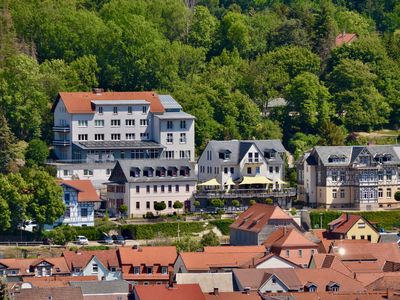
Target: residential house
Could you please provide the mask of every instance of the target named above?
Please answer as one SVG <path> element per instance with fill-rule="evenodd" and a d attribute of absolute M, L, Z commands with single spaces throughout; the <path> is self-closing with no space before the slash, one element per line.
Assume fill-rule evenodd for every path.
<path fill-rule="evenodd" d="M 58 275 L 62 276 L 66 275 L 70 275 L 70 271 L 64 258 L 62 257 L 57 257 L 53 258 L 40 258 L 24 259 L 16 258 L 0 259 L 0 275 L 10 277 L 16 277 L 20 278 L 27 277 L 46 277 Z"/>
<path fill-rule="evenodd" d="M 266 247 L 267 251 L 276 254 L 285 259 L 288 260 L 294 264 L 305 267 L 307 267 L 311 257 L 318 252 L 318 245 L 305 237 L 304 235 L 295 228 L 280 227 L 271 233 L 264 242 L 263 245 Z"/>
<path fill-rule="evenodd" d="M 332 221 L 328 224 L 329 228 L 326 235 L 328 239 L 336 239 L 340 240 L 343 239 L 362 240 L 366 239 L 373 243 L 378 243 L 380 236 L 378 230 L 370 222 L 360 215 L 354 215 L 347 213 L 343 213 L 339 218 Z"/>
<path fill-rule="evenodd" d="M 236 219 L 235 222 L 230 225 L 230 245 L 261 245 L 273 231 L 279 227 L 286 226 L 300 229 L 300 228 L 293 218 L 286 213 L 278 206 L 259 204 L 258 203 L 251 206 Z"/>
<path fill-rule="evenodd" d="M 82 289 L 83 299 L 86 300 L 127 300 L 132 299 L 131 297 L 130 284 L 123 280 L 113 280 L 111 281 L 79 281 L 70 283 L 72 287 L 76 287 Z"/>
<path fill-rule="evenodd" d="M 123 279 L 128 281 L 134 285 L 145 285 L 164 284 L 169 282 L 170 274 L 173 270 L 174 262 L 177 256 L 176 247 L 170 246 L 139 247 L 138 247 L 134 246 L 135 247 L 119 247 L 118 250 L 119 261 L 121 266 Z"/>
<path fill-rule="evenodd" d="M 122 278 L 122 274 L 117 253 L 117 250 L 113 249 L 108 250 L 82 251 L 64 251 L 62 255 L 67 263 L 69 268 L 71 271 L 71 275 L 76 276 L 97 276 L 98 280 L 105 280 L 107 281 L 120 279 Z"/>
<path fill-rule="evenodd" d="M 350 44 L 358 39 L 358 38 L 357 34 L 353 33 L 347 33 L 343 32 L 338 35 L 335 40 L 335 46 L 338 47 L 339 47 L 346 44 L 350 45 Z"/>
<path fill-rule="evenodd" d="M 328 269 L 295 269 L 282 268 L 278 269 L 238 269 L 233 271 L 234 282 L 240 291 L 249 290 L 259 291 L 261 294 L 275 292 L 312 292 L 326 291 L 335 292 L 363 292 L 365 289 L 362 283 L 337 271 Z"/>
<path fill-rule="evenodd" d="M 77 287 L 51 287 L 47 288 L 43 287 L 41 288 L 30 288 L 20 289 L 14 292 L 12 298 L 14 300 L 63 300 L 84 300 L 81 289 Z"/>
<path fill-rule="evenodd" d="M 53 287 L 61 287 L 70 286 L 70 282 L 83 281 L 97 281 L 99 277 L 95 276 L 53 276 L 51 277 L 23 277 L 22 279 L 21 288 L 30 288 Z"/>
<path fill-rule="evenodd" d="M 99 186 L 108 179 L 107 170 L 111 169 L 109 162 L 124 159 L 155 159 L 159 158 L 172 159 L 186 159 L 194 162 L 194 117 L 184 112 L 181 106 L 169 95 L 159 95 L 154 92 L 105 92 L 99 88 L 91 92 L 60 92 L 53 106 L 54 120 L 54 138 L 53 142 L 55 153 L 59 160 L 56 164 L 58 178 L 69 179 L 76 177 L 93 180 L 95 185 Z M 82 171 L 82 166 L 78 163 L 96 163 L 97 167 L 90 166 Z"/>
<path fill-rule="evenodd" d="M 186 284 L 178 285 L 173 284 L 169 285 L 164 285 L 142 286 L 135 286 L 133 291 L 134 295 L 134 300 L 153 300 L 157 299 L 168 300 L 189 300 L 187 299 L 196 300 L 204 300 L 206 299 L 198 284 Z"/>
<path fill-rule="evenodd" d="M 394 199 L 394 195 L 400 188 L 399 172 L 400 160 L 400 145 L 375 145 L 373 146 L 317 146 L 307 153 L 297 162 L 298 182 L 298 199 L 306 202 L 308 206 L 334 208 L 355 208 L 361 210 L 370 210 L 389 207 L 398 207 L 400 203 Z"/>
<path fill-rule="evenodd" d="M 73 226 L 94 226 L 94 212 L 96 204 L 99 204 L 100 199 L 95 189 L 90 180 L 63 180 L 60 185 L 63 189 L 63 201 L 66 207 L 64 215 L 55 222 L 56 225 L 63 224 Z"/>
<path fill-rule="evenodd" d="M 128 205 L 128 215 L 133 216 L 141 216 L 149 212 L 156 214 L 155 205 L 158 202 L 165 202 L 166 208 L 162 213 L 172 213 L 177 211 L 173 207 L 174 202 L 177 201 L 184 203 L 186 209 L 190 210 L 192 195 L 196 185 L 197 181 L 194 164 L 186 160 L 122 160 L 117 162 L 115 167 L 112 172 L 107 185 L 107 196 L 108 200 L 107 205 L 110 211 L 117 212 L 122 204 Z"/>

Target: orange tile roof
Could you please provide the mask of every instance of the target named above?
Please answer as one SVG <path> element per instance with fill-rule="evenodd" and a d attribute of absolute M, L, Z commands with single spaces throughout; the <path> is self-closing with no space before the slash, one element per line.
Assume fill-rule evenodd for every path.
<path fill-rule="evenodd" d="M 23 277 L 23 282 L 28 282 L 32 284 L 32 286 L 37 287 L 54 287 L 69 286 L 69 282 L 82 281 L 96 281 L 98 280 L 97 276 L 54 276 L 50 277 Z"/>
<path fill-rule="evenodd" d="M 9 269 L 19 269 L 19 275 L 31 275 L 29 276 L 35 275 L 30 271 L 30 267 L 36 266 L 38 264 L 43 261 L 50 263 L 53 267 L 53 275 L 60 274 L 69 274 L 70 272 L 66 262 L 63 257 L 57 257 L 53 258 L 38 258 L 26 259 L 18 258 L 0 259 L 0 264 L 5 265 Z M 58 267 L 59 271 L 56 271 Z"/>
<path fill-rule="evenodd" d="M 104 250 L 84 251 L 64 251 L 62 254 L 70 269 L 72 271 L 74 267 L 79 268 L 83 268 L 87 266 L 87 265 L 94 256 L 103 264 L 103 266 L 109 269 L 111 267 L 118 267 L 119 263 L 117 254 L 117 250 L 113 249 L 108 250 Z"/>
<path fill-rule="evenodd" d="M 386 292 L 382 293 L 372 292 L 374 293 L 368 292 L 352 292 L 354 293 L 348 292 L 328 292 L 322 291 L 324 292 L 315 292 L 311 293 L 303 292 L 274 293 L 268 293 L 267 295 L 273 298 L 270 299 L 283 299 L 304 300 L 379 300 L 388 299 Z M 392 300 L 396 299 L 396 300 L 400 299 L 400 298 L 388 298 Z M 275 295 L 278 298 L 274 298 Z"/>
<path fill-rule="evenodd" d="M 337 46 L 341 46 L 341 45 L 349 43 L 356 40 L 357 38 L 357 34 L 351 33 L 342 33 L 338 35 L 335 40 L 335 45 Z"/>
<path fill-rule="evenodd" d="M 230 224 L 230 228 L 239 229 L 256 232 L 260 232 L 264 226 L 268 224 L 270 220 L 286 220 L 294 222 L 292 217 L 287 214 L 278 206 L 269 205 L 257 203 L 250 207 L 237 218 L 234 223 Z"/>
<path fill-rule="evenodd" d="M 165 285 L 140 285 L 134 287 L 135 294 L 138 296 L 136 300 L 157 300 L 155 299 L 164 300 L 205 300 L 205 297 L 200 288 L 199 284 L 183 284 L 181 285 L 176 285 L 175 284 L 173 288 L 169 288 Z"/>
<path fill-rule="evenodd" d="M 367 285 L 366 287 L 368 290 L 377 291 L 384 291 L 388 289 L 393 290 L 400 291 L 400 274 L 392 274 L 394 273 L 388 274 L 384 273 L 384 275 Z"/>
<path fill-rule="evenodd" d="M 150 103 L 150 111 L 154 113 L 160 113 L 164 112 L 164 108 L 158 96 L 155 92 L 104 92 L 100 93 L 84 92 L 60 92 L 57 100 L 62 99 L 69 113 L 94 113 L 91 101 L 99 101 L 103 100 L 107 101 L 114 100 L 144 100 Z"/>
<path fill-rule="evenodd" d="M 264 256 L 264 253 L 236 253 L 233 255 L 229 253 L 218 253 L 196 252 L 182 252 L 179 254 L 187 270 L 194 271 L 207 271 L 213 268 L 239 268 L 239 267 L 251 265 L 254 258 L 254 261 Z"/>
<path fill-rule="evenodd" d="M 312 248 L 317 249 L 318 245 L 313 242 L 309 240 L 301 233 L 297 229 L 293 228 L 280 227 L 273 231 L 264 242 L 263 245 L 267 248 L 276 248 L 280 249 L 293 248 Z"/>
<path fill-rule="evenodd" d="M 63 180 L 60 185 L 65 185 L 73 188 L 77 190 L 78 190 L 78 202 L 99 202 L 100 200 L 95 188 L 90 180 Z"/>
<path fill-rule="evenodd" d="M 265 249 L 266 250 L 264 246 L 260 245 L 261 246 L 206 246 L 203 251 L 209 253 L 259 253 L 265 253 Z"/>
<path fill-rule="evenodd" d="M 328 232 L 342 234 L 346 234 L 362 217 L 363 216 L 343 213 L 339 218 L 334 220 L 327 225 L 332 226 L 334 226 L 334 228 Z"/>
<path fill-rule="evenodd" d="M 352 272 L 347 268 L 339 258 L 334 255 L 330 254 L 322 253 L 323 254 L 317 253 L 315 253 L 312 258 L 315 264 L 315 268 L 319 269 L 323 268 L 332 269 L 344 274 L 348 276 L 352 276 Z"/>
<path fill-rule="evenodd" d="M 206 300 L 260 300 L 262 299 L 260 295 L 256 292 L 251 292 L 247 294 L 243 292 L 218 292 L 218 294 L 210 293 L 204 293 L 205 297 Z"/>
<path fill-rule="evenodd" d="M 118 247 L 118 254 L 122 265 L 126 265 L 137 266 L 143 265 L 152 266 L 158 264 L 164 266 L 173 265 L 177 256 L 177 251 L 175 246 L 156 246 L 152 247 L 141 247 L 138 249 L 134 249 L 130 247 Z"/>

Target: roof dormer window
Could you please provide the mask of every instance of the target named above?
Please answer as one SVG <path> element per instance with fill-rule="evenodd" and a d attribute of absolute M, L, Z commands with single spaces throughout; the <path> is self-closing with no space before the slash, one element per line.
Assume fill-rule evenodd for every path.
<path fill-rule="evenodd" d="M 132 167 L 130 170 L 130 177 L 140 177 L 140 169 L 136 167 Z"/>

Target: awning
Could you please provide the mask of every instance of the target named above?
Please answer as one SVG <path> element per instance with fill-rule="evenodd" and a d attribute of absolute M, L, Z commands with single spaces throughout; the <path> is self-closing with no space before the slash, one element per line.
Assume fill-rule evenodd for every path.
<path fill-rule="evenodd" d="M 248 176 L 244 176 L 242 182 L 238 185 L 255 184 L 273 184 L 273 182 L 266 177 L 264 176 L 258 176 L 252 177 Z"/>
<path fill-rule="evenodd" d="M 205 182 L 198 184 L 198 186 L 220 186 L 220 185 L 216 179 L 215 178 L 210 180 L 209 180 Z"/>
<path fill-rule="evenodd" d="M 273 182 L 276 183 L 276 182 L 281 185 L 288 185 L 289 183 L 280 179 L 278 179 Z"/>
<path fill-rule="evenodd" d="M 228 186 L 234 185 L 235 185 L 235 184 L 232 179 L 233 178 L 228 178 L 228 179 L 225 184 L 226 185 L 230 185 Z"/>

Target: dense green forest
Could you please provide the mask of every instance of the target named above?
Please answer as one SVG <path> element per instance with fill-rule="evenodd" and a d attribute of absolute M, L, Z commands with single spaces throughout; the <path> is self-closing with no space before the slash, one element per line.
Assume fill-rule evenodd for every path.
<path fill-rule="evenodd" d="M 0 41 L 0 116 L 11 130 L 1 129 L 0 138 L 3 142 L 0 151 L 5 154 L 8 147 L 15 147 L 14 156 L 23 155 L 24 143 L 36 138 L 51 143 L 51 104 L 59 91 L 90 91 L 94 86 L 116 91 L 152 90 L 173 95 L 183 106 L 186 111 L 196 116 L 196 147 L 200 151 L 210 139 L 223 139 L 282 138 L 286 146 L 297 153 L 315 144 L 336 145 L 352 142 L 350 132 L 399 127 L 400 118 L 400 2 L 393 0 L 147 0 L 1 0 Z M 335 48 L 335 37 L 342 32 L 357 33 L 358 40 L 348 45 Z M 275 109 L 266 114 L 267 103 L 276 98 L 286 98 L 287 106 Z"/>

